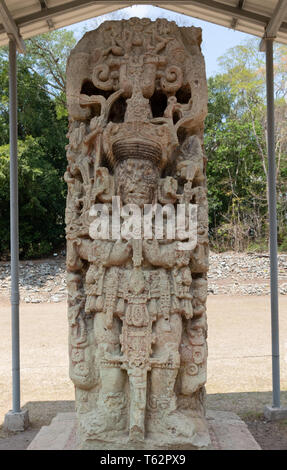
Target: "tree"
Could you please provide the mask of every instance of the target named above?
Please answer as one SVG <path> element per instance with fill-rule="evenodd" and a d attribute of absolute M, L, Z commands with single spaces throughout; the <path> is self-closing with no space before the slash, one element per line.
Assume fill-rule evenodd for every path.
<path fill-rule="evenodd" d="M 231 49 L 220 60 L 223 73 L 209 80 L 209 112 L 206 123 L 206 143 L 209 160 L 208 169 L 209 176 L 210 210 L 211 227 L 214 233 L 220 232 L 227 241 L 227 245 L 236 249 L 245 248 L 250 240 L 249 233 L 258 240 L 267 240 L 268 204 L 266 125 L 265 85 L 264 56 L 259 52 L 257 40 L 253 40 Z M 277 85 L 276 106 L 276 140 L 279 231 L 279 241 L 283 241 L 284 233 L 282 229 L 286 223 L 286 177 L 287 151 L 286 126 L 284 116 L 286 109 L 282 84 L 283 69 L 282 62 L 283 52 L 282 47 L 276 57 L 276 81 Z"/>
<path fill-rule="evenodd" d="M 76 44 L 76 39 L 73 32 L 65 29 L 52 31 L 32 38 L 26 41 L 26 47 L 25 62 L 28 69 L 32 72 L 36 73 L 42 77 L 45 77 L 45 84 L 39 85 L 43 88 L 54 98 L 56 104 L 56 108 L 59 116 L 67 115 L 66 108 L 66 99 L 65 95 L 66 83 L 66 65 L 67 59 L 72 49 Z"/>
<path fill-rule="evenodd" d="M 19 194 L 19 227 L 20 257 L 25 258 L 47 255 L 57 248 L 62 246 L 64 242 L 64 221 L 65 185 L 63 179 L 59 178 L 58 172 L 46 158 L 46 153 L 39 139 L 30 136 L 18 141 Z M 9 215 L 10 211 L 9 204 L 9 145 L 1 145 L 0 150 L 0 222 L 1 254 L 9 254 Z"/>
<path fill-rule="evenodd" d="M 55 101 L 50 96 L 45 75 L 41 75 L 36 71 L 30 69 L 25 56 L 18 56 L 17 76 L 18 86 L 18 135 L 21 140 L 30 135 L 34 137 L 41 137 L 41 141 L 46 150 L 47 156 L 59 170 L 61 174 L 64 172 L 66 165 L 64 148 L 67 141 L 65 136 L 67 127 L 67 116 L 58 117 Z M 4 48 L 0 56 L 0 67 L 1 71 L 0 82 L 0 143 L 4 144 L 9 142 L 9 93 L 8 60 L 7 52 Z"/>
<path fill-rule="evenodd" d="M 19 185 L 20 253 L 22 257 L 49 255 L 60 244 L 64 244 L 64 215 L 66 186 L 63 181 L 63 176 L 66 166 L 65 146 L 67 142 L 66 136 L 67 128 L 67 117 L 58 118 L 55 101 L 50 95 L 46 78 L 28 67 L 26 57 L 18 56 L 18 113 Z M 9 96 L 8 63 L 7 50 L 2 49 L 0 56 L 0 68 L 1 72 L 0 91 L 0 158 L 1 176 L 0 207 L 1 215 L 0 230 L 1 240 L 0 255 L 8 255 L 9 247 L 9 149 Z"/>

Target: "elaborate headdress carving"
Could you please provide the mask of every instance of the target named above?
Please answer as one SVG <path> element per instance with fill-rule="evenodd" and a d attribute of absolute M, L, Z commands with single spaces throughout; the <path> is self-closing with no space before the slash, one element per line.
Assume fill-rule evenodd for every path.
<path fill-rule="evenodd" d="M 173 151 L 178 142 L 175 134 L 168 124 L 157 125 L 147 122 L 136 121 L 138 122 L 132 122 L 117 124 L 109 123 L 104 132 L 104 150 L 111 166 L 114 167 L 117 162 L 129 158 L 149 159 L 154 162 L 159 169 L 164 168 L 171 157 Z"/>
<path fill-rule="evenodd" d="M 159 167 L 163 168 L 171 156 L 180 128 L 193 128 L 195 133 L 200 133 L 203 120 L 207 111 L 207 89 L 204 77 L 204 61 L 200 50 L 201 32 L 199 28 L 178 28 L 175 23 L 160 19 L 155 22 L 134 18 L 127 21 L 103 23 L 97 30 L 87 33 L 72 52 L 67 65 L 67 102 L 70 119 L 84 120 L 93 118 L 97 120 L 97 129 L 91 135 L 103 132 L 105 138 L 97 140 L 96 146 L 102 146 L 112 166 L 118 159 L 127 158 L 137 149 L 139 158 L 151 158 Z M 102 154 L 101 150 L 97 150 L 97 155 Z"/>

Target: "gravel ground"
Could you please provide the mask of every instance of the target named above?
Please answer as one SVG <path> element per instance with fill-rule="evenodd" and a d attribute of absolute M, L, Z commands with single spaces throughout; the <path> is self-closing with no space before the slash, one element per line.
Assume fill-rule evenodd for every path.
<path fill-rule="evenodd" d="M 214 295 L 218 294 L 237 295 L 269 295 L 270 291 L 269 280 L 270 280 L 269 271 L 269 255 L 265 253 L 260 254 L 238 253 L 229 253 L 215 254 L 210 254 L 210 267 L 208 275 L 209 283 L 209 293 Z M 278 257 L 278 271 L 279 293 L 283 295 L 287 295 L 287 254 L 280 254 Z"/>
<path fill-rule="evenodd" d="M 214 295 L 222 294 L 231 295 L 267 295 L 270 293 L 269 280 L 269 254 L 257 254 L 235 253 L 228 252 L 221 254 L 210 253 L 210 267 L 208 276 L 209 282 L 209 294 Z M 47 259 L 20 262 L 20 295 L 22 302 L 29 303 L 36 303 L 49 302 L 56 303 L 65 300 L 67 295 L 66 288 L 65 257 L 62 255 L 55 254 L 53 258 Z M 6 262 L 0 262 L 0 297 L 5 298 L 10 297 L 10 265 Z M 282 254 L 278 256 L 279 293 L 283 295 L 287 295 L 287 254 Z"/>

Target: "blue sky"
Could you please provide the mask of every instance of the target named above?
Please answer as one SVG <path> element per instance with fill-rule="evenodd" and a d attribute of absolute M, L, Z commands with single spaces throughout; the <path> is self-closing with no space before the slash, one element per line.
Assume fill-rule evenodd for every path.
<path fill-rule="evenodd" d="M 70 26 L 66 29 L 71 29 L 75 32 L 78 39 L 82 36 L 84 28 L 86 30 L 94 29 L 103 21 L 109 19 L 115 19 L 127 18 L 135 16 L 142 17 L 148 17 L 154 20 L 158 17 L 164 17 L 170 20 L 176 21 L 181 26 L 189 26 L 193 25 L 202 28 L 203 32 L 203 36 L 202 51 L 205 57 L 207 77 L 220 72 L 217 59 L 225 53 L 228 49 L 240 44 L 253 36 L 207 22 L 159 8 L 148 5 L 140 5 L 123 9 L 116 12 Z"/>

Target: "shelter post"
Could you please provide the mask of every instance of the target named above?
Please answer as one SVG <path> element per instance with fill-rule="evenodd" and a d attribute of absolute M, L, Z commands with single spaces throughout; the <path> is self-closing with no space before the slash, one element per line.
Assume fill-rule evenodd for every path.
<path fill-rule="evenodd" d="M 267 137 L 268 159 L 268 194 L 269 216 L 269 240 L 270 262 L 270 288 L 271 310 L 272 359 L 272 406 L 265 406 L 265 416 L 270 419 L 278 419 L 287 415 L 287 409 L 280 408 L 280 365 L 279 342 L 278 288 L 278 266 L 277 243 L 277 221 L 276 198 L 276 167 L 275 144 L 275 125 L 274 102 L 274 81 L 273 58 L 273 42 L 274 38 L 265 38 L 266 72 L 267 117 Z"/>
<path fill-rule="evenodd" d="M 13 396 L 13 412 L 20 412 L 20 365 L 19 342 L 19 246 L 18 223 L 18 169 L 17 146 L 17 68 L 16 45 L 13 39 L 10 39 L 9 44 L 9 119 L 10 141 L 10 239 L 11 261 L 11 298 L 12 342 L 12 362 Z"/>
<path fill-rule="evenodd" d="M 16 43 L 12 36 L 9 41 L 9 129 L 10 151 L 10 241 L 11 263 L 11 318 L 12 340 L 12 410 L 5 415 L 4 428 L 13 431 L 22 431 L 28 426 L 28 410 L 22 411 L 20 407 L 20 359 L 19 336 L 19 236 L 18 191 L 18 166 L 17 143 L 17 61 Z"/>

